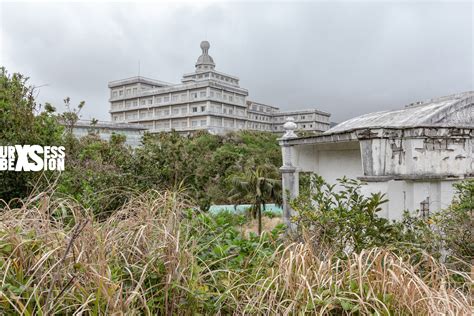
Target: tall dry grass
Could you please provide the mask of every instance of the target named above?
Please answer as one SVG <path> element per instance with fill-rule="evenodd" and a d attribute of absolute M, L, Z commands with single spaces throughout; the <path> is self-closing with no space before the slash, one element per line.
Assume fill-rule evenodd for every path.
<path fill-rule="evenodd" d="M 271 254 L 248 259 L 258 260 L 258 264 L 248 267 L 213 268 L 217 263 L 207 261 L 197 255 L 203 246 L 192 222 L 183 213 L 190 206 L 184 197 L 177 193 L 152 191 L 136 197 L 105 221 L 99 223 L 88 211 L 70 199 L 52 199 L 46 194 L 15 209 L 4 206 L 0 213 L 0 314 L 95 314 L 99 315 L 122 314 L 155 314 L 176 315 L 200 313 L 205 314 L 267 314 L 284 315 L 301 313 L 320 314 L 352 314 L 472 315 L 472 300 L 466 290 L 452 281 L 454 275 L 459 275 L 469 282 L 473 282 L 469 275 L 449 270 L 426 254 L 415 264 L 385 249 L 370 249 L 343 259 L 319 253 L 310 242 L 284 243 Z M 225 255 L 218 263 L 227 262 Z"/>

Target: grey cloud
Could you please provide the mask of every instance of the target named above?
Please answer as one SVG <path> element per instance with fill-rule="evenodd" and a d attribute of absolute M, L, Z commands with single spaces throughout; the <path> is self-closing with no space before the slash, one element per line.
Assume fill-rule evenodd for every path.
<path fill-rule="evenodd" d="M 473 53 L 472 6 L 471 2 L 457 3 L 443 3 L 309 2 L 237 3 L 222 4 L 212 3 L 196 5 L 188 4 L 118 3 L 99 4 L 31 3 L 1 3 L 1 63 L 11 72 L 21 72 L 31 77 L 31 82 L 36 85 L 49 84 L 41 88 L 39 101 L 52 103 L 60 108 L 64 96 L 70 96 L 74 102 L 87 101 L 82 117 L 109 120 L 107 81 L 137 75 L 139 60 L 141 75 L 169 82 L 179 82 L 181 75 L 194 70 L 194 64 L 200 53 L 199 42 L 207 38 L 211 44 L 210 53 L 216 62 L 217 70 L 241 77 L 241 86 L 249 90 L 251 99 L 289 109 L 317 108 L 332 113 L 332 120 L 339 121 L 367 112 L 395 108 L 413 101 L 473 89 Z"/>

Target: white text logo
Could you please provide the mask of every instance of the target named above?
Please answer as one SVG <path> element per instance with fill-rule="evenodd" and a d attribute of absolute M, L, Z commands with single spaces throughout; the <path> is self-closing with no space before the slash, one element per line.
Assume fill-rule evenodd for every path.
<path fill-rule="evenodd" d="M 65 150 L 64 146 L 50 146 L 28 145 L 16 145 L 14 146 L 0 146 L 0 171 L 35 171 L 50 170 L 63 171 L 64 169 Z"/>

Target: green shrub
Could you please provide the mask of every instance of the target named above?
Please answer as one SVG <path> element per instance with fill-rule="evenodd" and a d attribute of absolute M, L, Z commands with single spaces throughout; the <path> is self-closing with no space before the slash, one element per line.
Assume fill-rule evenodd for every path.
<path fill-rule="evenodd" d="M 61 137 L 63 129 L 57 122 L 56 116 L 54 114 L 54 109 L 51 105 L 46 104 L 42 112 L 41 107 L 36 103 L 34 97 L 35 91 L 33 87 L 27 85 L 28 78 L 20 74 L 16 73 L 9 75 L 5 68 L 1 66 L 0 71 L 0 146 L 25 145 L 58 146 L 62 145 L 62 141 Z M 39 192 L 47 186 L 49 181 L 53 176 L 53 172 L 25 172 L 3 171 L 0 178 L 0 198 L 8 202 L 12 199 L 20 198 L 26 198 L 33 190 L 35 185 Z"/>

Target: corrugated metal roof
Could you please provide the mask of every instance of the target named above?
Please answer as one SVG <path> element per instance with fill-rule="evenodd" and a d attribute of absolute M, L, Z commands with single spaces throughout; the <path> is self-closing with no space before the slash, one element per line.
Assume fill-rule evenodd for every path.
<path fill-rule="evenodd" d="M 375 112 L 363 115 L 343 122 L 328 130 L 323 134 L 329 134 L 347 132 L 353 130 L 371 128 L 399 128 L 422 127 L 470 127 L 474 128 L 474 90 L 468 92 L 442 97 L 411 105 L 399 110 Z"/>

